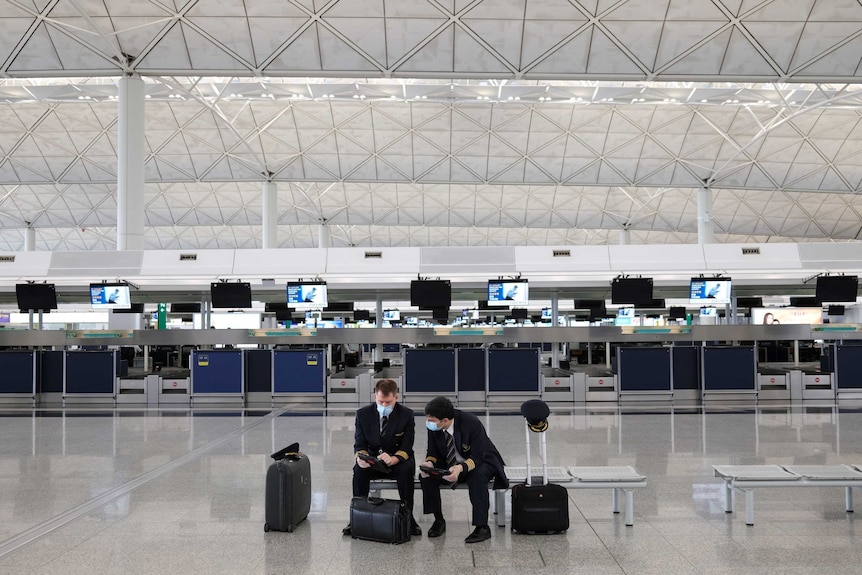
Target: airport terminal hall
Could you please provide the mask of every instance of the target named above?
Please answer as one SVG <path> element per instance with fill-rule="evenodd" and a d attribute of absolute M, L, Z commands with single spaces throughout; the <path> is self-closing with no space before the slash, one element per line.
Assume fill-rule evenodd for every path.
<path fill-rule="evenodd" d="M 49 575 L 277 574 L 798 575 L 860 572 L 862 540 L 853 506 L 862 504 L 862 4 L 858 0 L 0 0 L 0 574 Z"/>

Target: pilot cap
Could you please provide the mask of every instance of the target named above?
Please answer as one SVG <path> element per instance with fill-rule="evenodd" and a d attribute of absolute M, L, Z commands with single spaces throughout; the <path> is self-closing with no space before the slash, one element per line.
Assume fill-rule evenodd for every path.
<path fill-rule="evenodd" d="M 521 413 L 527 421 L 529 428 L 533 431 L 538 433 L 543 432 L 548 428 L 548 423 L 547 419 L 550 414 L 550 410 L 548 406 L 545 402 L 538 399 L 525 401 L 521 406 Z"/>

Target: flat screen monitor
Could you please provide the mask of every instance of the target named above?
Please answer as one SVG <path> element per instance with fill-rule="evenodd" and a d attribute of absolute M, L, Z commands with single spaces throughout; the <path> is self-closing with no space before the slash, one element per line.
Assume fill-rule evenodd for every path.
<path fill-rule="evenodd" d="M 349 312 L 354 310 L 354 302 L 328 302 L 324 310 L 328 312 Z"/>
<path fill-rule="evenodd" d="M 182 302 L 180 303 L 171 303 L 170 313 L 201 313 L 201 304 L 198 302 Z"/>
<path fill-rule="evenodd" d="M 527 280 L 489 280 L 487 286 L 488 304 L 527 305 L 529 302 L 529 285 Z"/>
<path fill-rule="evenodd" d="M 829 305 L 827 311 L 827 316 L 841 316 L 845 315 L 845 305 Z"/>
<path fill-rule="evenodd" d="M 477 320 L 479 319 L 479 309 L 462 309 L 462 316 L 464 319 Z"/>
<path fill-rule="evenodd" d="M 731 283 L 731 278 L 691 278 L 690 283 L 690 303 L 694 305 L 702 304 L 719 305 L 725 305 L 730 303 Z"/>
<path fill-rule="evenodd" d="M 552 309 L 550 308 L 542 308 L 541 313 L 541 320 L 552 320 Z"/>
<path fill-rule="evenodd" d="M 124 284 L 89 284 L 89 296 L 92 309 L 96 310 L 105 309 L 127 309 L 131 306 L 129 286 Z"/>
<path fill-rule="evenodd" d="M 213 308 L 252 308 L 251 290 L 249 282 L 215 282 L 211 284 L 211 296 Z"/>
<path fill-rule="evenodd" d="M 273 313 L 284 310 L 291 310 L 291 309 L 286 302 L 266 302 L 264 311 L 268 313 Z"/>
<path fill-rule="evenodd" d="M 738 297 L 736 301 L 737 301 L 737 308 L 742 308 L 763 307 L 762 297 Z"/>
<path fill-rule="evenodd" d="M 652 278 L 615 278 L 612 283 L 611 288 L 612 304 L 629 304 L 637 306 L 649 306 L 653 300 L 653 282 Z"/>
<path fill-rule="evenodd" d="M 451 305 L 451 282 L 448 280 L 411 280 L 410 298 L 412 306 L 416 306 L 420 309 L 432 309 L 443 308 L 448 309 Z"/>
<path fill-rule="evenodd" d="M 523 320 L 528 318 L 528 312 L 527 308 L 513 308 L 511 311 L 511 318 L 516 319 Z"/>
<path fill-rule="evenodd" d="M 826 302 L 855 302 L 857 297 L 858 287 L 858 276 L 821 276 L 817 278 L 816 289 L 816 298 L 819 304 Z"/>
<path fill-rule="evenodd" d="M 574 299 L 574 305 L 575 309 L 592 309 L 605 308 L 606 304 L 605 300 L 593 299 Z"/>
<path fill-rule="evenodd" d="M 599 321 L 607 317 L 607 311 L 605 307 L 599 308 L 589 308 L 589 312 L 587 317 L 588 321 L 594 322 L 595 321 Z"/>
<path fill-rule="evenodd" d="M 364 309 L 357 309 L 353 311 L 353 316 L 356 321 L 362 320 L 366 321 L 370 319 L 370 310 Z"/>
<path fill-rule="evenodd" d="M 669 319 L 685 319 L 687 314 L 686 313 L 686 308 L 682 306 L 673 306 L 669 308 Z"/>
<path fill-rule="evenodd" d="M 811 307 L 820 306 L 821 302 L 818 301 L 816 297 L 812 296 L 792 296 L 789 298 L 790 306 L 795 307 Z"/>
<path fill-rule="evenodd" d="M 16 284 L 16 295 L 18 308 L 23 311 L 33 310 L 37 311 L 41 310 L 46 311 L 53 309 L 57 309 L 57 298 L 54 284 Z"/>
<path fill-rule="evenodd" d="M 389 309 L 383 311 L 383 317 L 384 321 L 401 321 L 400 311 L 396 309 Z"/>
<path fill-rule="evenodd" d="M 113 313 L 118 313 L 123 314 L 127 313 L 132 314 L 144 314 L 144 303 L 133 303 L 127 308 L 114 308 Z"/>
<path fill-rule="evenodd" d="M 287 287 L 287 301 L 288 305 L 299 310 L 322 309 L 328 305 L 327 282 L 288 282 Z"/>
<path fill-rule="evenodd" d="M 280 309 L 275 311 L 275 315 L 276 321 L 283 321 L 288 323 L 292 321 L 292 312 L 289 308 Z"/>
<path fill-rule="evenodd" d="M 448 320 L 448 314 L 449 310 L 448 307 L 442 307 L 440 308 L 436 308 L 432 309 L 432 318 L 435 320 Z"/>
<path fill-rule="evenodd" d="M 413 326 L 418 325 L 419 318 L 414 316 L 412 316 L 406 318 L 406 324 L 409 325 Z"/>
<path fill-rule="evenodd" d="M 717 308 L 711 307 L 701 307 L 699 314 L 701 317 L 717 317 Z"/>

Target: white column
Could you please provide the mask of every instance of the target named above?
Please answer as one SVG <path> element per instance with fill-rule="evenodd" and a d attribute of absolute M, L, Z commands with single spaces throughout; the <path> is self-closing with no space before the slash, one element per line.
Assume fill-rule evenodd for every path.
<path fill-rule="evenodd" d="M 710 213 L 712 205 L 712 191 L 708 188 L 699 188 L 697 196 L 697 212 L 698 234 L 698 244 L 713 243 L 712 225 Z"/>
<path fill-rule="evenodd" d="M 319 241 L 318 246 L 321 248 L 326 248 L 330 247 L 330 232 L 328 226 L 324 223 L 319 226 Z"/>
<path fill-rule="evenodd" d="M 275 182 L 267 181 L 263 183 L 262 230 L 262 245 L 263 249 L 273 249 L 278 247 L 277 228 L 277 214 L 278 204 L 277 199 L 278 187 Z"/>
<path fill-rule="evenodd" d="M 557 319 L 559 311 L 559 294 L 555 291 L 551 297 L 551 303 L 552 327 L 558 327 Z M 560 343 L 556 341 L 552 341 L 552 346 L 551 367 L 555 368 L 559 367 L 559 352 Z"/>
<path fill-rule="evenodd" d="M 119 80 L 117 198 L 117 250 L 144 250 L 144 174 L 145 152 L 145 93 L 143 80 L 138 77 L 124 77 Z"/>
<path fill-rule="evenodd" d="M 29 224 L 25 230 L 25 237 L 24 250 L 28 252 L 35 251 L 35 245 L 36 239 L 35 228 L 31 227 L 33 226 Z"/>
<path fill-rule="evenodd" d="M 619 245 L 630 245 L 630 228 L 626 225 L 620 230 L 619 241 Z"/>

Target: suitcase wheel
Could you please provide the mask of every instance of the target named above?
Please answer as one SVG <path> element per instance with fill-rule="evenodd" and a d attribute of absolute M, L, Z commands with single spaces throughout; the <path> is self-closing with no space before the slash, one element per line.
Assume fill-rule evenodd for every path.
<path fill-rule="evenodd" d="M 269 532 L 270 531 L 270 527 L 268 523 L 265 523 L 264 526 L 264 530 L 265 532 Z"/>

